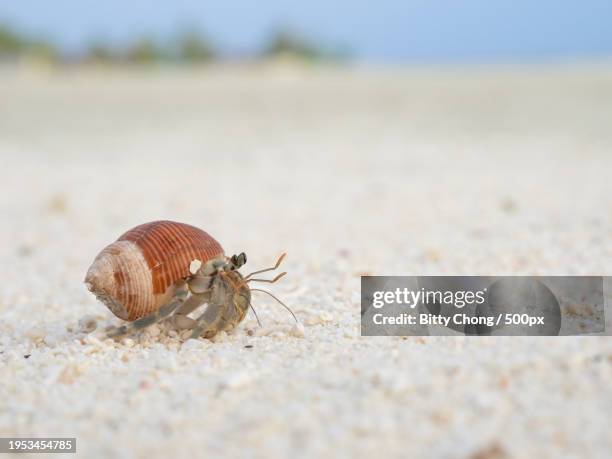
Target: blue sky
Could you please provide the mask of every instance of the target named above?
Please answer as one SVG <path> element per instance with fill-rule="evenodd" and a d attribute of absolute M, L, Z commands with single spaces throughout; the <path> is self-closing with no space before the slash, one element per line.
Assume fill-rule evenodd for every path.
<path fill-rule="evenodd" d="M 68 1 L 0 0 L 0 21 L 22 30 L 50 38 L 69 51 L 79 50 L 94 40 L 106 40 L 120 45 L 147 33 L 163 38 L 186 26 L 202 29 L 220 49 L 230 53 L 246 53 L 259 49 L 276 29 L 285 25 L 318 42 L 349 48 L 358 58 L 368 61 L 513 61 L 551 59 L 612 57 L 612 0 L 369 0 L 330 0 L 288 1 L 202 0 L 146 1 L 142 0 Z"/>

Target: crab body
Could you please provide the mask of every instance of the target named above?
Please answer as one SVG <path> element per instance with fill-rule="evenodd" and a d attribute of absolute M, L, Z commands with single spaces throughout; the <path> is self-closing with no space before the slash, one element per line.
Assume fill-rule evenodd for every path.
<path fill-rule="evenodd" d="M 251 290 L 247 283 L 254 281 L 273 283 L 287 273 L 281 273 L 271 280 L 251 278 L 251 275 L 276 270 L 284 257 L 280 257 L 274 267 L 256 271 L 244 277 L 237 270 L 246 263 L 246 255 L 242 253 L 227 258 L 220 244 L 206 232 L 190 225 L 168 221 L 157 221 L 138 226 L 124 233 L 119 239 L 102 250 L 88 270 L 85 280 L 88 289 L 118 317 L 132 323 L 110 329 L 106 337 L 117 338 L 138 331 L 172 316 L 176 328 L 192 330 L 191 338 L 203 337 L 211 338 L 220 331 L 233 329 L 244 319 L 251 304 Z M 187 316 L 203 304 L 207 304 L 206 309 L 195 319 Z"/>

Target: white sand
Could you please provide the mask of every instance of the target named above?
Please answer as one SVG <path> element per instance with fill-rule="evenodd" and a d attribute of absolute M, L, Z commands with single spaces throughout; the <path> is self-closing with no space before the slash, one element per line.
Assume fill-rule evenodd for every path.
<path fill-rule="evenodd" d="M 233 72 L 225 68 L 189 74 L 172 71 L 150 74 L 41 74 L 5 71 L 0 74 L 1 241 L 0 328 L 0 436 L 75 436 L 82 457 L 300 456 L 376 456 L 466 458 L 611 457 L 612 343 L 609 337 L 541 338 L 360 338 L 359 333 L 359 274 L 612 274 L 612 71 L 609 67 L 578 70 L 557 69 L 400 72 L 266 70 Z M 291 316 L 262 295 L 254 303 L 267 329 L 251 337 L 246 331 L 257 327 L 252 316 L 233 334 L 212 342 L 201 340 L 184 344 L 163 326 L 119 344 L 80 339 L 78 320 L 92 313 L 100 326 L 118 322 L 85 288 L 81 280 L 97 252 L 130 226 L 162 218 L 194 223 L 214 235 L 230 253 L 245 251 L 249 257 L 246 271 L 271 265 L 282 251 L 287 251 L 286 276 L 273 290 L 293 308 L 305 325 L 305 338 L 290 336 Z"/>

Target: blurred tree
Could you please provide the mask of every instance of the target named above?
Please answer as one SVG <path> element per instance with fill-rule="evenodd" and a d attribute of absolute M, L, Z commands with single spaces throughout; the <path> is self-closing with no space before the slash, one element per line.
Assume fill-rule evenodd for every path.
<path fill-rule="evenodd" d="M 109 63 L 114 61 L 118 59 L 117 53 L 111 48 L 106 45 L 102 42 L 95 42 L 88 47 L 84 58 L 88 61 L 96 63 Z"/>
<path fill-rule="evenodd" d="M 199 33 L 194 30 L 183 33 L 178 40 L 178 57 L 181 61 L 192 62 L 203 62 L 212 60 L 214 58 L 215 54 L 212 47 L 206 39 Z"/>
<path fill-rule="evenodd" d="M 18 34 L 7 26 L 0 24 L 0 55 L 16 55 L 22 51 L 25 47 L 27 43 L 25 39 Z"/>
<path fill-rule="evenodd" d="M 268 57 L 279 58 L 286 57 L 306 61 L 344 62 L 350 59 L 351 55 L 350 51 L 344 47 L 337 47 L 324 46 L 312 42 L 286 28 L 278 31 L 272 38 L 261 54 L 264 57 Z"/>
<path fill-rule="evenodd" d="M 60 54 L 58 50 L 51 43 L 44 41 L 30 41 L 26 46 L 26 55 L 30 58 L 49 64 L 55 63 L 60 60 Z"/>
<path fill-rule="evenodd" d="M 280 57 L 285 56 L 308 60 L 313 60 L 323 57 L 324 53 L 317 47 L 289 30 L 281 30 L 273 36 L 268 45 L 263 52 L 264 56 L 273 57 Z"/>
<path fill-rule="evenodd" d="M 126 51 L 126 61 L 141 64 L 148 64 L 164 60 L 168 58 L 167 54 L 150 38 L 144 37 L 135 43 Z"/>
<path fill-rule="evenodd" d="M 29 59 L 46 63 L 53 63 L 59 59 L 59 53 L 53 44 L 46 40 L 40 39 L 34 39 L 18 33 L 7 26 L 0 25 L 0 57 L 20 58 L 23 57 Z"/>

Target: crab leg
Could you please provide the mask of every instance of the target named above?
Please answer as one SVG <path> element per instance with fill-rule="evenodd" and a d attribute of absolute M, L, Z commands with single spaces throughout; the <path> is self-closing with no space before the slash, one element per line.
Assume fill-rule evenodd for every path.
<path fill-rule="evenodd" d="M 188 339 L 195 339 L 199 337 L 204 333 L 217 328 L 216 324 L 222 320 L 222 310 L 223 304 L 209 304 L 204 313 L 196 319 L 194 328 L 191 334 Z"/>
<path fill-rule="evenodd" d="M 188 290 L 183 286 L 177 290 L 172 301 L 158 309 L 157 311 L 130 324 L 112 328 L 107 332 L 106 337 L 115 339 L 123 337 L 144 329 L 163 320 L 171 315 L 185 303 L 189 295 Z"/>

